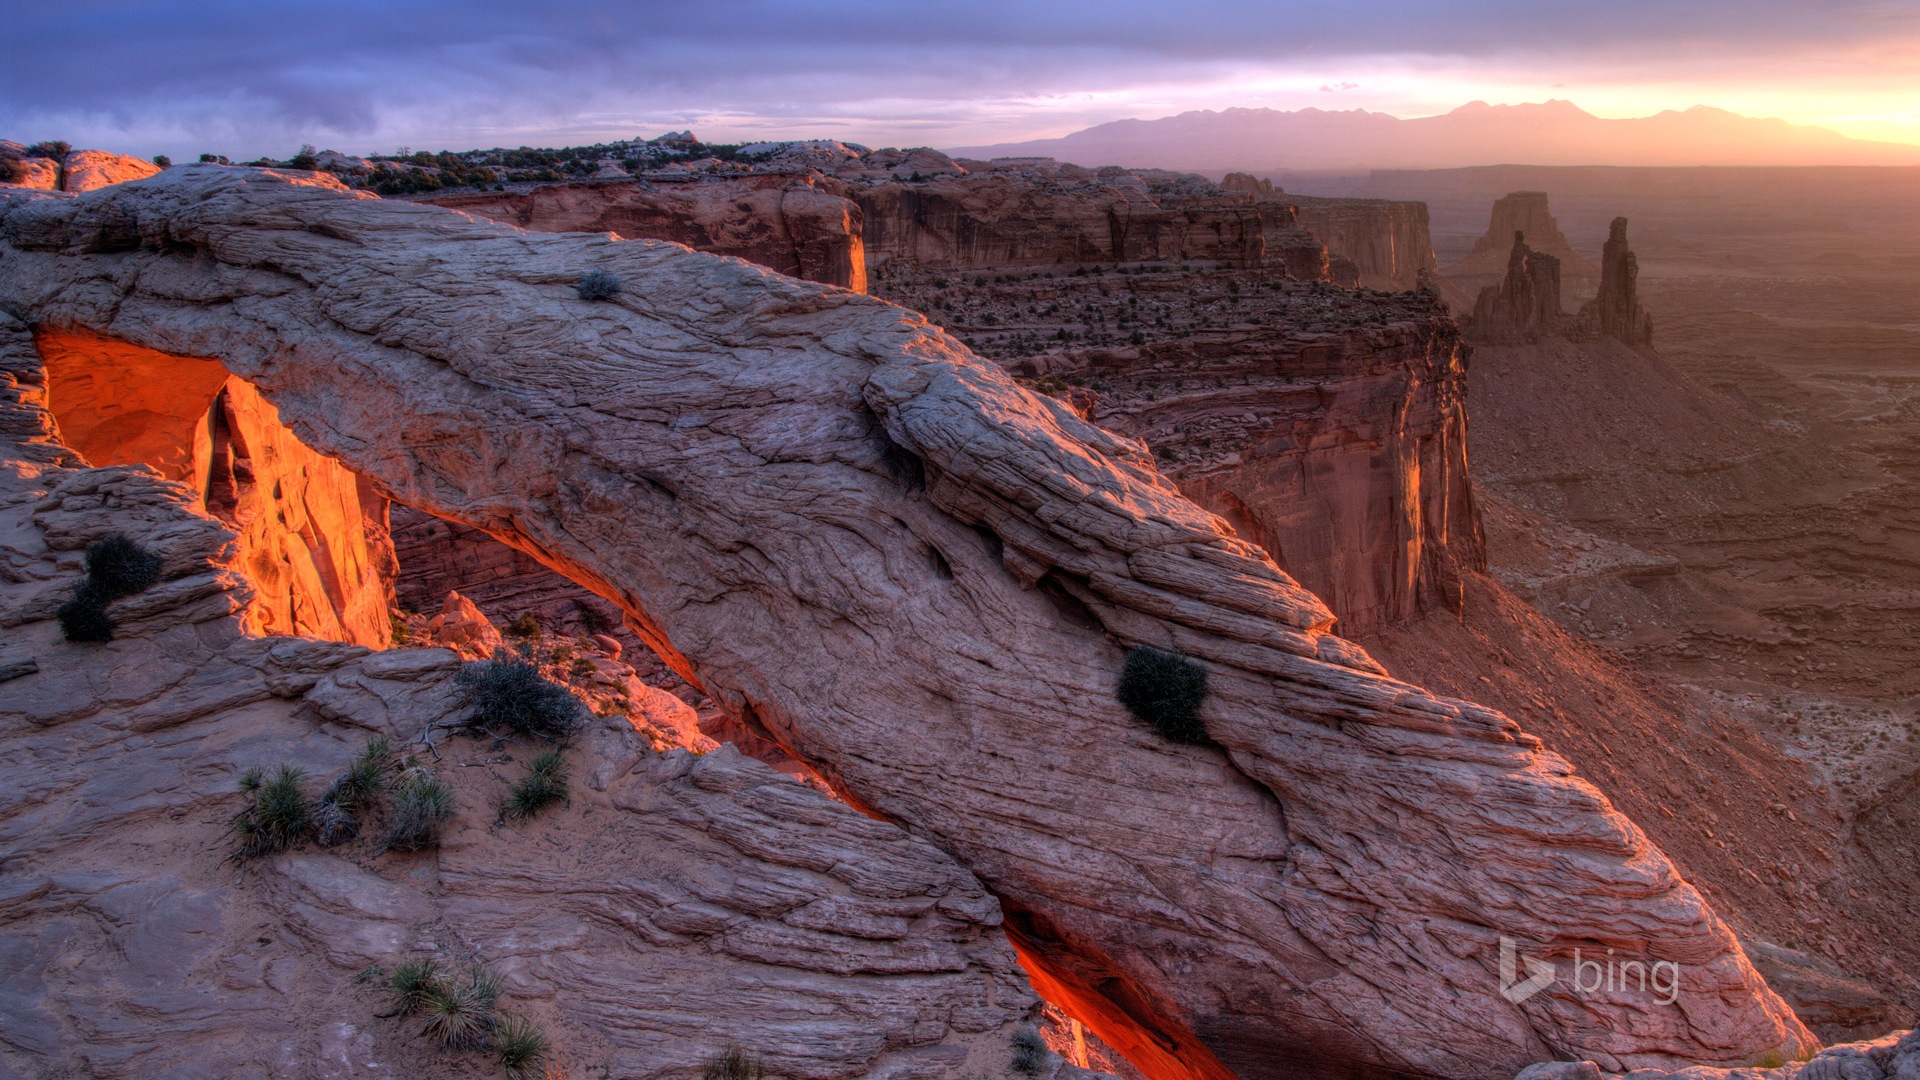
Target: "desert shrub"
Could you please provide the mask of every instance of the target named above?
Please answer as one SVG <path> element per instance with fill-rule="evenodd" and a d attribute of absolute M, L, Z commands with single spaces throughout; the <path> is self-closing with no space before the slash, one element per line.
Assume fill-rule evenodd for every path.
<path fill-rule="evenodd" d="M 396 967 L 389 984 L 393 995 L 391 1010 L 394 1015 L 405 1016 L 418 1012 L 425 1002 L 429 994 L 440 982 L 433 960 L 428 958 L 405 961 Z"/>
<path fill-rule="evenodd" d="M 115 599 L 140 593 L 158 582 L 163 563 L 160 556 L 140 547 L 125 535 L 116 533 L 93 543 L 86 549 L 85 562 L 90 583 L 105 599 Z"/>
<path fill-rule="evenodd" d="M 64 159 L 71 151 L 71 147 L 68 142 L 61 140 L 50 140 L 36 143 L 26 149 L 26 156 L 33 157 L 48 158 L 56 160 Z"/>
<path fill-rule="evenodd" d="M 419 1011 L 426 1018 L 421 1034 L 450 1049 L 471 1049 L 483 1046 L 493 1024 L 492 1002 L 484 999 L 476 986 L 435 980 L 428 988 L 421 1002 Z"/>
<path fill-rule="evenodd" d="M 324 800 L 352 809 L 367 805 L 386 790 L 389 776 L 392 744 L 385 736 L 376 736 L 369 739 L 361 751 L 329 788 Z"/>
<path fill-rule="evenodd" d="M 368 806 L 384 792 L 387 785 L 391 744 L 385 737 L 372 738 L 321 798 L 316 811 L 315 837 L 321 845 L 331 846 L 354 838 L 360 832 L 357 812 Z"/>
<path fill-rule="evenodd" d="M 1119 701 L 1138 718 L 1147 722 L 1162 737 L 1178 742 L 1198 742 L 1206 739 L 1206 731 L 1197 713 L 1208 692 L 1206 669 L 1197 662 L 1180 654 L 1142 645 L 1127 654 L 1117 693 Z"/>
<path fill-rule="evenodd" d="M 584 603 L 576 602 L 581 623 L 588 634 L 610 634 L 614 627 L 614 621 L 597 607 Z"/>
<path fill-rule="evenodd" d="M 1012 1067 L 1017 1072 L 1030 1076 L 1037 1076 L 1045 1066 L 1049 1051 L 1042 1037 L 1034 1029 L 1022 1027 L 1015 1032 L 1012 1039 L 1013 1049 Z"/>
<path fill-rule="evenodd" d="M 312 145 L 308 144 L 300 147 L 297 153 L 288 160 L 289 167 L 300 170 L 312 171 L 318 168 L 317 151 Z"/>
<path fill-rule="evenodd" d="M 215 163 L 223 165 L 227 165 L 231 163 L 226 156 L 203 152 L 198 156 L 198 160 L 203 163 Z"/>
<path fill-rule="evenodd" d="M 172 167 L 172 161 L 169 155 L 162 154 L 153 156 L 152 160 L 153 164 L 162 169 L 166 169 Z"/>
<path fill-rule="evenodd" d="M 408 622 L 398 615 L 390 613 L 390 638 L 393 645 L 398 646 L 405 646 L 411 644 L 413 635 L 411 627 Z"/>
<path fill-rule="evenodd" d="M 763 1080 L 766 1071 L 759 1059 L 737 1046 L 728 1048 L 706 1060 L 702 1070 L 702 1080 Z"/>
<path fill-rule="evenodd" d="M 530 763 L 527 775 L 514 784 L 503 811 L 505 816 L 517 820 L 529 819 L 545 807 L 564 800 L 568 794 L 568 781 L 562 756 L 558 751 L 547 751 L 535 756 Z"/>
<path fill-rule="evenodd" d="M 537 616 L 530 612 L 523 612 L 508 622 L 504 629 L 508 636 L 527 638 L 538 636 L 541 632 L 542 626 Z"/>
<path fill-rule="evenodd" d="M 113 636 L 113 623 L 106 610 L 107 600 L 89 583 L 82 583 L 71 598 L 57 609 L 56 615 L 66 639 L 71 642 L 92 643 L 111 641 Z"/>
<path fill-rule="evenodd" d="M 233 858 L 246 859 L 279 852 L 312 834 L 315 826 L 314 810 L 300 789 L 306 775 L 299 769 L 283 763 L 269 779 L 257 769 L 249 770 L 240 780 L 240 788 L 248 797 L 248 803 L 233 819 L 230 829 L 236 840 Z"/>
<path fill-rule="evenodd" d="M 585 706 L 568 689 L 544 678 L 533 665 L 521 660 L 492 660 L 469 665 L 459 676 L 477 710 L 468 725 L 481 730 L 491 731 L 503 728 L 516 735 L 561 740 L 578 729 L 585 720 Z"/>
<path fill-rule="evenodd" d="M 27 176 L 27 170 L 21 157 L 17 154 L 6 152 L 0 152 L 0 183 L 16 184 L 24 181 Z"/>
<path fill-rule="evenodd" d="M 501 1016 L 494 1027 L 493 1038 L 496 1055 L 511 1080 L 535 1075 L 548 1058 L 549 1044 L 545 1033 L 531 1022 L 517 1016 Z"/>
<path fill-rule="evenodd" d="M 580 299 L 588 301 L 596 301 L 608 299 L 618 294 L 622 290 L 618 277 L 606 271 L 595 270 L 584 274 L 576 285 L 576 292 Z"/>
<path fill-rule="evenodd" d="M 453 792 L 449 786 L 423 769 L 414 768 L 395 786 L 391 821 L 387 838 L 387 847 L 400 850 L 417 851 L 437 844 L 441 828 L 454 814 Z"/>

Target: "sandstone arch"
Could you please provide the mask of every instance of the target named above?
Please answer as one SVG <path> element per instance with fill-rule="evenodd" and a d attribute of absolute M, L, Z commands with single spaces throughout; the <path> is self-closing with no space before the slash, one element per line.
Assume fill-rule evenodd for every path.
<path fill-rule="evenodd" d="M 1156 1077 L 1393 1076 L 1503 1078 L 1533 1059 L 1592 1058 L 1610 1069 L 1691 1061 L 1730 1064 L 1811 1047 L 1811 1038 L 1753 971 L 1726 926 L 1637 828 L 1505 716 L 1391 680 L 1358 648 L 1330 634 L 1326 608 L 1157 476 L 1143 450 L 1027 393 L 909 311 L 666 244 L 520 232 L 436 209 L 381 202 L 269 173 L 192 166 L 82 197 L 0 201 L 0 305 L 46 331 L 82 329 L 178 356 L 217 358 L 262 391 L 301 438 L 406 502 L 484 529 L 620 603 L 663 653 L 731 710 L 810 762 L 853 800 L 949 850 L 998 892 L 1039 982 Z M 1675 1004 L 1583 997 L 1560 984 L 1513 1004 L 1498 993 L 1498 943 L 1503 934 L 1552 959 L 1581 948 L 1685 965 Z M 1175 647 L 1210 664 L 1215 692 L 1204 712 L 1215 747 L 1170 746 L 1127 717 L 1111 694 L 1125 646 Z M 588 268 L 616 271 L 628 284 L 615 302 L 585 304 L 570 286 Z"/>

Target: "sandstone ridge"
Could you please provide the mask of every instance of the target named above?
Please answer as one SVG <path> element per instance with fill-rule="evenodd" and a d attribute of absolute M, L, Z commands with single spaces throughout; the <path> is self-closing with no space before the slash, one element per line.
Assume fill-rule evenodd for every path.
<path fill-rule="evenodd" d="M 447 734 L 470 710 L 455 681 L 461 660 L 446 649 L 374 650 L 317 639 L 249 634 L 248 610 L 258 602 L 240 536 L 202 508 L 197 491 L 140 466 L 89 467 L 60 442 L 45 400 L 46 374 L 25 326 L 0 313 L 0 740 L 10 772 L 0 820 L 7 974 L 0 1024 L 0 1072 L 10 1076 L 277 1076 L 334 1079 L 482 1073 L 475 1055 L 447 1055 L 418 1037 L 419 1019 L 391 1019 L 386 989 L 365 973 L 426 957 L 448 972 L 482 962 L 505 983 L 503 1008 L 544 1028 L 565 1076 L 685 1077 L 733 1044 L 804 1080 L 970 1077 L 1004 1073 L 1013 1035 L 1039 1005 L 1001 933 L 999 907 L 976 879 L 928 843 L 857 813 L 726 748 L 704 756 L 652 752 L 637 722 L 603 716 L 565 752 L 576 778 L 566 805 L 510 828 L 496 819 L 516 753 Z M 385 736 L 453 786 L 455 815 L 438 847 L 416 855 L 382 851 L 364 840 L 327 849 L 310 844 L 234 866 L 226 824 L 240 803 L 236 781 L 249 768 L 303 768 L 314 792 L 374 735 Z M 113 641 L 64 642 L 52 612 L 79 579 L 82 549 L 115 532 L 162 557 L 161 582 L 112 605 Z M 1055 1057 L 1042 1071 L 1058 1080 L 1090 1078 Z M 661 711 L 686 707 L 655 691 Z"/>
<path fill-rule="evenodd" d="M 1504 715 L 1391 680 L 1360 648 L 1329 634 L 1327 608 L 1158 475 L 1144 449 L 1036 396 L 902 308 L 669 245 L 525 233 L 440 210 L 354 198 L 325 183 L 270 173 L 191 166 L 76 198 L 9 196 L 0 205 L 0 305 L 41 329 L 86 330 L 174 356 L 216 359 L 258 388 L 296 434 L 401 501 L 485 530 L 620 604 L 657 649 L 726 708 L 814 766 L 847 798 L 947 850 L 997 892 L 1035 983 L 1155 1076 L 1509 1076 L 1531 1060 L 1578 1056 L 1617 1069 L 1797 1056 L 1812 1039 L 1754 971 L 1726 926 L 1630 821 Z M 1549 960 L 1593 948 L 1684 965 L 1689 977 L 1673 1005 L 1583 997 L 1560 987 L 1512 1003 L 1499 992 L 1498 944 L 1507 935 Z M 1180 651 L 1210 666 L 1206 746 L 1175 746 L 1144 730 L 1112 698 L 1125 649 L 1142 643 Z M 580 301 L 572 286 L 590 268 L 618 274 L 627 287 L 610 302 Z"/>

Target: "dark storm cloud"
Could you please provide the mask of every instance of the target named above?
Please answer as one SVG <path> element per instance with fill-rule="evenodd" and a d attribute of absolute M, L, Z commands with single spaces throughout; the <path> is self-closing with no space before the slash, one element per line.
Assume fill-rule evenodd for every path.
<path fill-rule="evenodd" d="M 802 4 L 744 0 L 629 4 L 598 0 L 290 4 L 211 2 L 112 3 L 99 0 L 30 4 L 14 0 L 0 52 L 0 133 L 35 137 L 49 124 L 91 116 L 128 131 L 373 134 L 399 115 L 442 119 L 447 130 L 530 118 L 700 109 L 763 116 L 816 116 L 838 104 L 882 98 L 923 102 L 1114 89 L 1225 65 L 1391 55 L 1463 58 L 1532 55 L 1543 61 L 1719 62 L 1851 45 L 1913 30 L 1914 15 L 1905 4 L 1813 5 L 1766 0 L 1690 6 L 1651 2 L 1548 4 L 1534 2 L 1317 4 L 1239 2 L 1196 5 L 988 0 L 880 3 L 862 0 Z"/>

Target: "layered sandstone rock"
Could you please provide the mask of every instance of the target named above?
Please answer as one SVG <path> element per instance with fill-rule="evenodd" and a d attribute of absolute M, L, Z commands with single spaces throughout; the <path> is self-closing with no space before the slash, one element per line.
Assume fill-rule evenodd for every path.
<path fill-rule="evenodd" d="M 1498 285 L 1503 278 L 1509 261 L 1512 239 L 1516 233 L 1524 234 L 1531 249 L 1557 259 L 1565 281 L 1591 288 L 1600 271 L 1589 261 L 1574 251 L 1551 214 L 1547 192 L 1519 190 L 1494 201 L 1488 231 L 1475 241 L 1473 249 L 1465 259 L 1447 269 L 1447 276 L 1460 286 L 1474 293 L 1488 285 Z"/>
<path fill-rule="evenodd" d="M 1902 1080 L 1920 1074 L 1920 1030 L 1894 1032 L 1871 1040 L 1829 1046 L 1804 1062 L 1791 1062 L 1775 1066 L 1731 1069 L 1695 1067 L 1679 1070 L 1645 1069 L 1626 1074 L 1634 1080 Z M 1563 1061 L 1536 1065 L 1522 1071 L 1514 1080 L 1621 1080 L 1601 1070 L 1596 1063 Z"/>
<path fill-rule="evenodd" d="M 1354 263 L 1360 286 L 1389 291 L 1407 291 L 1430 285 L 1438 288 L 1440 276 L 1430 234 L 1428 209 L 1425 203 L 1374 199 L 1323 198 L 1288 194 L 1282 197 L 1297 208 L 1299 224 L 1328 246 L 1329 251 Z"/>
<path fill-rule="evenodd" d="M 1202 260 L 1237 266 L 1272 265 L 1299 279 L 1325 280 L 1328 275 L 1325 247 L 1299 227 L 1291 207 L 1194 184 L 1199 178 L 1147 176 L 1114 167 L 1080 176 L 1016 169 L 914 183 L 894 182 L 857 188 L 852 193 L 864 212 L 866 250 L 876 268 L 896 258 L 930 270 L 1003 269 L 1083 264 Z"/>
<path fill-rule="evenodd" d="M 1651 316 L 1639 305 L 1637 288 L 1638 260 L 1629 247 L 1626 233 L 1628 220 L 1617 216 L 1612 222 L 1604 248 L 1599 291 L 1595 299 L 1581 308 L 1580 319 L 1590 333 L 1616 339 L 1631 345 L 1649 345 L 1652 338 Z"/>
<path fill-rule="evenodd" d="M 396 565 L 386 526 L 386 500 L 337 463 L 310 450 L 281 422 L 274 407 L 215 361 L 181 359 L 83 331 L 43 326 L 36 343 L 46 362 L 49 405 L 66 442 L 95 465 L 146 464 L 165 478 L 190 484 L 199 494 L 199 506 L 239 532 L 243 563 L 259 595 L 248 614 L 249 628 L 256 633 L 304 635 L 383 648 L 390 639 L 389 615 Z"/>
<path fill-rule="evenodd" d="M 418 1019 L 394 1019 L 381 976 L 405 960 L 431 959 L 452 975 L 480 962 L 504 980 L 503 1010 L 534 1021 L 548 1033 L 555 1067 L 635 1077 L 687 1077 L 728 1047 L 740 1047 L 781 1075 L 812 1080 L 1003 1075 L 1017 1030 L 1037 1018 L 1037 1002 L 999 929 L 1000 908 L 976 879 L 927 842 L 860 814 L 733 752 L 657 754 L 624 718 L 599 719 L 564 753 L 574 777 L 568 801 L 526 824 L 503 824 L 498 807 L 529 754 L 446 734 L 470 709 L 453 678 L 460 660 L 443 649 L 376 651 L 306 638 L 254 637 L 244 628 L 253 593 L 235 534 L 199 509 L 197 492 L 138 468 L 89 468 L 52 440 L 40 366 L 24 326 L 0 315 L 0 691 L 0 742 L 8 796 L 0 802 L 6 990 L 0 1013 L 0 1071 L 9 1075 L 399 1077 L 494 1069 L 485 1055 L 442 1052 L 420 1037 Z M 439 847 L 417 855 L 381 851 L 379 813 L 363 814 L 364 836 L 338 848 L 311 845 L 235 866 L 225 824 L 239 808 L 236 780 L 248 768 L 303 768 L 314 796 L 376 734 L 453 786 L 456 813 Z M 111 606 L 117 634 L 105 645 L 64 642 L 51 613 L 79 577 L 84 546 L 116 532 L 163 556 L 162 582 Z M 1053 1059 L 1042 1077 L 1091 1079 Z"/>
<path fill-rule="evenodd" d="M 1468 339 L 1489 344 L 1524 344 L 1566 330 L 1566 317 L 1561 307 L 1560 261 L 1552 255 L 1535 251 L 1526 243 L 1524 233 L 1515 232 L 1506 275 L 1499 285 L 1482 288 L 1467 326 Z"/>
<path fill-rule="evenodd" d="M 77 150 L 66 155 L 61 164 L 63 178 L 61 189 L 69 192 L 80 193 L 123 182 L 145 178 L 161 171 L 157 165 L 139 158 L 97 150 Z"/>
<path fill-rule="evenodd" d="M 876 293 L 931 313 L 1016 376 L 1067 401 L 1083 417 L 1152 446 L 1160 468 L 1190 498 L 1224 518 L 1331 608 L 1345 633 L 1365 632 L 1435 608 L 1459 609 L 1461 572 L 1484 564 L 1465 456 L 1466 351 L 1456 327 L 1430 295 L 1369 296 L 1249 271 L 1182 271 L 1000 276 L 959 289 L 929 287 L 925 276 L 877 278 Z M 1091 342 L 1058 344 L 1059 333 L 1087 325 Z"/>
<path fill-rule="evenodd" d="M 1037 985 L 1156 1076 L 1507 1076 L 1532 1059 L 1580 1056 L 1618 1068 L 1798 1055 L 1812 1039 L 1753 971 L 1730 931 L 1637 828 L 1505 716 L 1391 680 L 1359 648 L 1330 634 L 1327 609 L 1157 474 L 1143 448 L 1034 395 L 901 308 L 666 245 L 523 233 L 426 208 L 363 200 L 268 173 L 188 167 L 76 199 L 0 201 L 0 302 L 42 324 L 80 326 L 174 355 L 217 357 L 269 397 L 298 434 L 409 503 L 486 530 L 617 601 L 657 647 L 728 709 L 815 765 L 849 799 L 953 853 L 997 892 Z M 1583 949 L 1685 965 L 1689 977 L 1673 1002 L 1583 996 L 1562 983 L 1513 1002 L 1499 992 L 1502 937 L 1549 963 Z M 1172 745 L 1130 718 L 1112 696 L 1126 648 L 1144 643 L 1189 654 L 1210 668 L 1206 745 Z M 591 268 L 636 284 L 608 303 L 578 301 L 572 284 Z"/>
<path fill-rule="evenodd" d="M 0 183 L 0 188 L 12 187 L 43 190 L 62 190 L 75 193 L 90 191 L 109 185 L 150 176 L 160 171 L 159 167 L 143 159 L 97 150 L 78 150 L 68 152 L 59 158 L 27 155 L 27 147 L 15 142 L 0 139 L 0 158 L 13 163 L 22 175 L 11 183 Z"/>
<path fill-rule="evenodd" d="M 521 192 L 439 195 L 429 202 L 537 231 L 613 232 L 623 237 L 671 240 L 705 251 L 744 258 L 795 277 L 865 291 L 866 272 L 861 207 L 845 196 L 842 185 L 804 176 L 775 174 L 728 177 L 690 177 L 678 182 L 552 184 Z"/>

